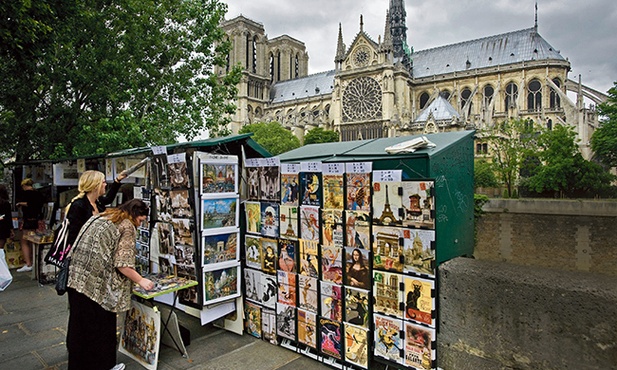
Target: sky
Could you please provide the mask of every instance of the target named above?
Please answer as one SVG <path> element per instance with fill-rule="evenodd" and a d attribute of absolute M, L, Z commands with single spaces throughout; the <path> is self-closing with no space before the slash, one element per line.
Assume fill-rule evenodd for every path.
<path fill-rule="evenodd" d="M 227 20 L 241 15 L 263 24 L 269 40 L 284 34 L 304 42 L 309 56 L 309 75 L 333 69 L 338 35 L 339 22 L 341 23 L 344 43 L 348 48 L 360 29 L 360 15 L 363 16 L 364 30 L 376 43 L 383 35 L 389 0 L 220 0 L 228 5 Z M 538 33 L 551 45 L 570 61 L 572 70 L 567 77 L 577 81 L 580 73 L 583 84 L 604 93 L 617 81 L 617 0 L 538 0 Z M 536 0 L 405 0 L 407 30 L 407 43 L 417 51 L 533 27 L 534 23 Z"/>

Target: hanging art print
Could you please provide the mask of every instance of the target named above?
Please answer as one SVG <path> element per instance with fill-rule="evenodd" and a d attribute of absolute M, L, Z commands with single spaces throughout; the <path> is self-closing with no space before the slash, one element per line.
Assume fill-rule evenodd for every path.
<path fill-rule="evenodd" d="M 401 336 L 402 328 L 402 321 L 400 320 L 376 314 L 374 316 L 374 345 L 374 353 L 375 355 L 397 363 L 403 363 L 403 341 Z"/>
<path fill-rule="evenodd" d="M 306 345 L 312 348 L 316 349 L 317 334 L 316 323 L 316 315 L 315 313 L 299 309 L 298 312 L 298 342 Z"/>
<path fill-rule="evenodd" d="M 298 207 L 294 206 L 282 205 L 279 207 L 280 219 L 280 234 L 281 238 L 291 239 L 293 240 L 297 239 L 299 234 L 298 229 Z"/>
<path fill-rule="evenodd" d="M 403 231 L 404 241 L 404 261 L 403 272 L 420 275 L 428 275 L 430 278 L 435 276 L 435 230 L 411 229 L 407 229 Z"/>
<path fill-rule="evenodd" d="M 279 303 L 277 303 L 276 308 L 276 316 L 277 336 L 283 337 L 295 341 L 296 339 L 296 309 L 295 307 Z"/>
<path fill-rule="evenodd" d="M 298 164 L 281 164 L 281 204 L 291 206 L 298 206 L 299 192 L 299 171 L 300 169 Z"/>
<path fill-rule="evenodd" d="M 373 290 L 374 300 L 373 311 L 387 315 L 391 315 L 399 318 L 403 318 L 403 312 L 401 308 L 402 304 L 402 289 L 403 279 L 402 275 L 398 274 L 373 270 L 373 276 L 374 286 Z"/>
<path fill-rule="evenodd" d="M 405 341 L 404 345 L 405 349 L 404 360 L 404 364 L 419 370 L 429 370 L 433 369 L 433 362 L 435 359 L 435 350 L 434 346 L 435 340 L 435 329 L 431 329 L 409 322 L 405 322 Z"/>
<path fill-rule="evenodd" d="M 299 246 L 300 250 L 299 255 L 299 273 L 303 275 L 312 277 L 317 278 L 319 277 L 319 267 L 318 248 L 319 246 L 318 242 L 301 239 L 299 241 Z"/>
<path fill-rule="evenodd" d="M 262 335 L 261 311 L 261 307 L 249 302 L 245 302 L 244 312 L 245 314 L 245 332 L 250 335 L 255 337 L 261 339 Z"/>
<path fill-rule="evenodd" d="M 186 153 L 177 153 L 179 154 L 167 155 L 167 173 L 169 177 L 169 182 L 172 188 L 187 188 L 189 185 L 189 179 L 187 170 L 186 157 Z"/>
<path fill-rule="evenodd" d="M 263 294 L 261 280 L 261 272 L 247 268 L 244 271 L 244 276 L 245 298 L 248 300 L 257 303 L 261 303 L 261 299 Z"/>
<path fill-rule="evenodd" d="M 435 286 L 433 280 L 419 278 L 415 277 L 405 276 L 404 281 L 405 289 L 404 293 L 405 301 L 405 318 L 434 327 L 435 323 L 434 313 L 435 307 L 434 290 Z"/>
<path fill-rule="evenodd" d="M 261 242 L 261 238 L 257 236 L 245 235 L 245 260 L 246 266 L 251 268 L 261 270 L 263 261 L 262 249 Z"/>
<path fill-rule="evenodd" d="M 403 208 L 405 209 L 405 216 L 403 220 L 403 226 L 417 228 L 422 228 L 435 229 L 435 210 L 434 187 L 434 182 L 430 181 L 405 181 L 401 183 L 403 188 L 402 195 Z"/>
<path fill-rule="evenodd" d="M 275 237 L 275 238 L 279 236 L 279 205 L 275 203 L 268 203 L 262 202 L 260 206 L 261 220 L 261 235 L 268 237 Z"/>
<path fill-rule="evenodd" d="M 366 369 L 368 366 L 368 350 L 369 346 L 368 335 L 368 330 L 364 328 L 344 323 L 345 335 L 345 360 L 355 365 Z"/>
<path fill-rule="evenodd" d="M 238 197 L 231 197 L 233 198 L 211 199 L 202 199 L 202 226 L 202 230 L 222 228 L 220 229 L 228 229 L 230 232 L 238 227 Z"/>
<path fill-rule="evenodd" d="M 204 305 L 209 305 L 218 302 L 238 297 L 240 295 L 239 276 L 238 277 L 239 266 L 235 266 L 211 271 L 204 271 Z"/>
<path fill-rule="evenodd" d="M 209 265 L 223 263 L 234 263 L 239 260 L 238 240 L 239 232 L 228 233 L 215 235 L 204 235 L 202 244 L 203 254 L 203 265 Z"/>
<path fill-rule="evenodd" d="M 175 244 L 194 245 L 192 231 L 192 219 L 180 218 L 173 218 L 171 223 L 173 230 L 173 238 Z"/>
<path fill-rule="evenodd" d="M 341 323 L 324 317 L 319 317 L 320 343 L 320 351 L 325 355 L 333 357 L 337 359 L 341 359 Z"/>
<path fill-rule="evenodd" d="M 373 226 L 373 244 L 372 248 L 373 254 L 373 268 L 375 269 L 391 271 L 399 273 L 403 271 L 404 254 L 403 245 L 403 228 L 398 227 L 378 226 Z"/>
<path fill-rule="evenodd" d="M 262 229 L 261 224 L 261 202 L 245 202 L 244 205 L 245 209 L 246 223 L 246 232 L 253 234 L 260 234 Z"/>
<path fill-rule="evenodd" d="M 189 201 L 189 192 L 186 188 L 182 190 L 171 190 L 169 194 L 170 196 L 171 207 L 172 217 L 177 218 L 192 218 L 193 214 L 191 205 Z"/>
<path fill-rule="evenodd" d="M 343 163 L 322 163 L 323 182 L 323 209 L 334 209 L 343 210 L 345 205 L 344 200 L 344 175 L 345 167 Z"/>
<path fill-rule="evenodd" d="M 201 194 L 213 194 L 217 196 L 228 194 L 233 194 L 238 193 L 237 182 L 238 171 L 237 161 L 237 157 L 233 156 L 209 155 L 201 159 L 200 178 L 201 176 Z"/>

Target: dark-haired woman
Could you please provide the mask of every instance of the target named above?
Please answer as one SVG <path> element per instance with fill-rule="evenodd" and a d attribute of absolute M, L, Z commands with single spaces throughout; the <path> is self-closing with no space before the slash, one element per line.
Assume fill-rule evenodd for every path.
<path fill-rule="evenodd" d="M 142 277 L 135 269 L 135 255 L 136 227 L 144 221 L 148 214 L 148 206 L 140 200 L 134 199 L 116 208 L 109 209 L 97 216 L 90 218 L 83 226 L 71 251 L 71 262 L 68 283 L 68 290 L 70 310 L 68 330 L 69 369 L 92 369 L 96 370 L 123 369 L 123 364 L 116 365 L 116 313 L 129 310 L 132 284 L 136 283 L 146 290 L 152 289 L 154 285 L 152 281 Z"/>

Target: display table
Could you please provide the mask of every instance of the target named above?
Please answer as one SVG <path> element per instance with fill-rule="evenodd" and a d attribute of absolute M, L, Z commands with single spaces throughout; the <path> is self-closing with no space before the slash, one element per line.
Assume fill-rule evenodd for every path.
<path fill-rule="evenodd" d="M 50 284 L 55 283 L 56 279 L 57 267 L 53 265 L 45 264 L 44 258 L 48 251 L 53 246 L 53 239 L 46 235 L 27 234 L 22 236 L 26 240 L 32 244 L 33 257 L 32 262 L 33 262 L 32 279 L 38 280 L 39 284 Z"/>

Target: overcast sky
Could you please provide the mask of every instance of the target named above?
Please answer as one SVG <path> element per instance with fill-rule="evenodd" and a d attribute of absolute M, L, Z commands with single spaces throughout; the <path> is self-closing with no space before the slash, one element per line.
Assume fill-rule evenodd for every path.
<path fill-rule="evenodd" d="M 364 29 L 374 41 L 383 36 L 386 13 L 390 0 L 220 0 L 228 4 L 227 20 L 241 15 L 263 24 L 267 35 L 270 39 L 286 34 L 305 43 L 309 58 L 309 74 L 333 69 L 339 22 L 342 26 L 344 44 L 348 47 L 359 31 L 361 13 L 364 20 Z M 605 93 L 617 79 L 617 0 L 538 0 L 538 29 L 541 36 L 570 61 L 572 69 L 568 77 L 577 81 L 580 73 L 583 84 Z M 408 44 L 416 50 L 421 50 L 533 27 L 535 0 L 405 0 Z"/>

